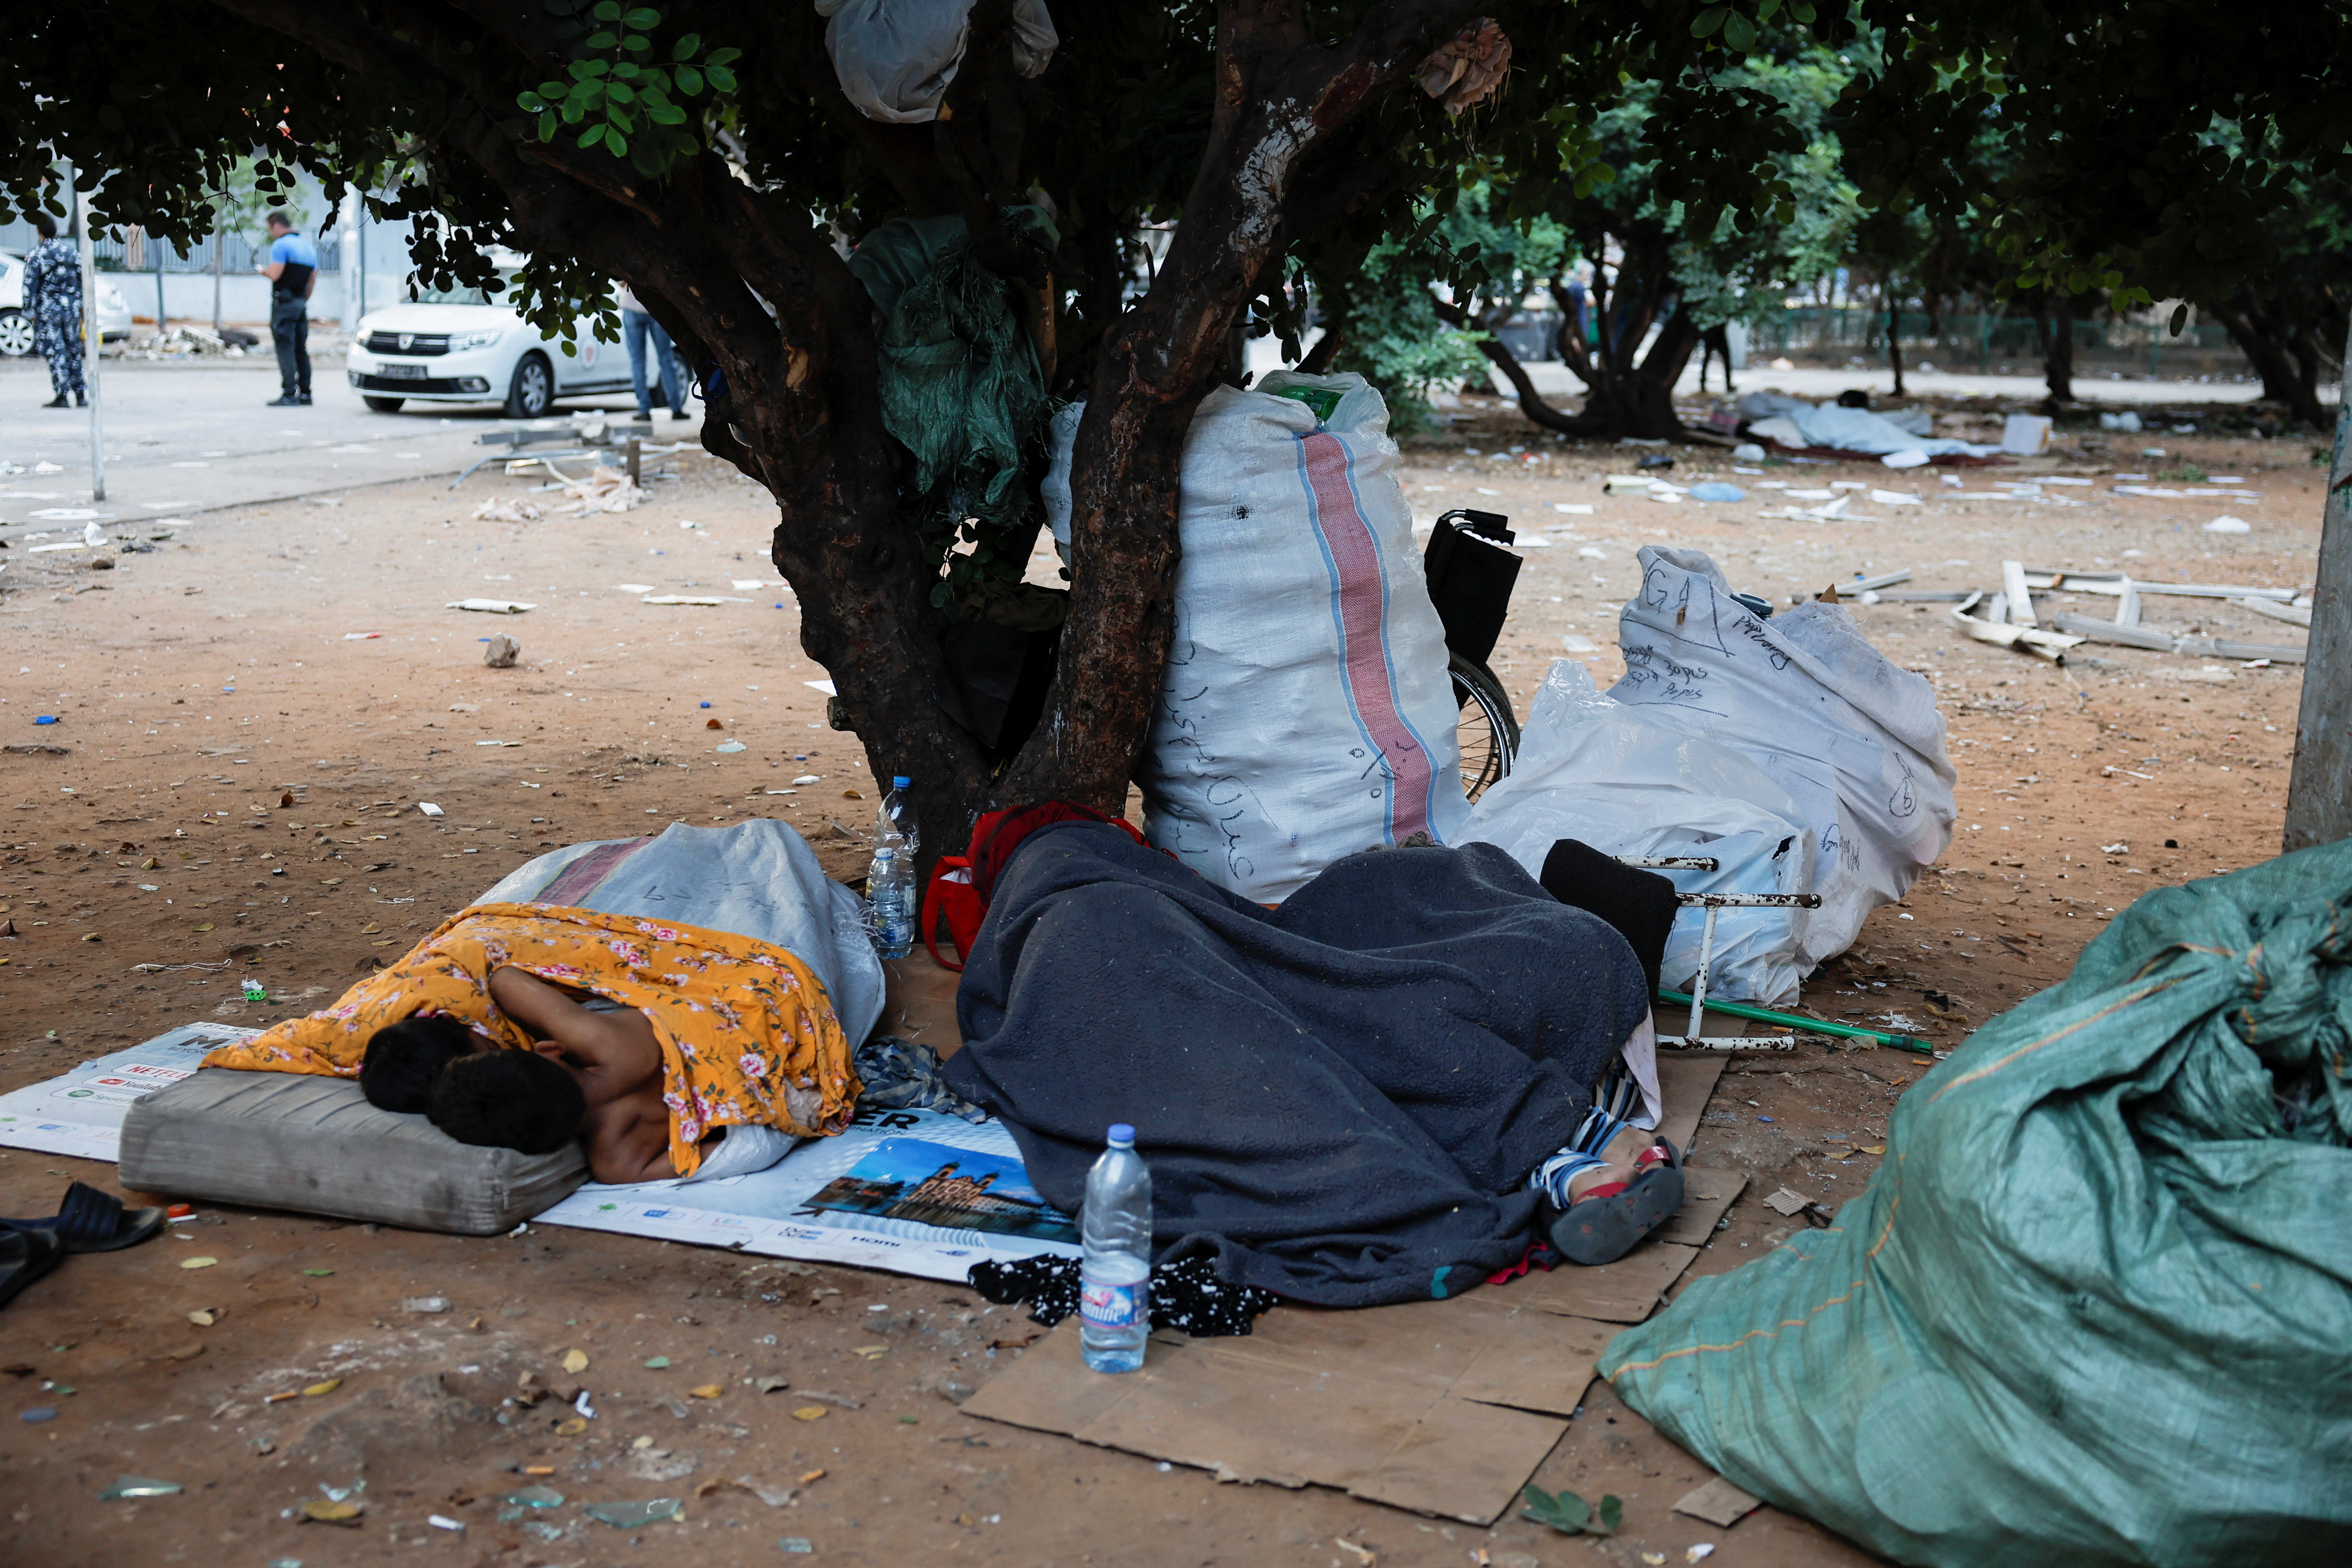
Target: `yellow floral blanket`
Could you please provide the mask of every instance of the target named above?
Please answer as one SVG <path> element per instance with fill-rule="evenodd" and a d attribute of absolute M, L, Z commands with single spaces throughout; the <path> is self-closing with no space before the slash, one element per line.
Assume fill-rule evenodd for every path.
<path fill-rule="evenodd" d="M 208 1054 L 205 1066 L 356 1078 L 369 1040 L 377 1030 L 424 1010 L 454 1015 L 508 1047 L 530 1048 L 530 1037 L 495 1006 L 488 990 L 492 970 L 509 965 L 639 1010 L 650 1020 L 662 1048 L 672 1163 L 682 1176 L 698 1168 L 700 1142 L 714 1127 L 763 1123 L 797 1136 L 829 1136 L 848 1124 L 860 1088 L 850 1066 L 851 1046 L 821 982 L 796 956 L 748 937 L 655 920 L 541 903 L 474 906 L 447 920 L 396 963 L 355 984 L 332 1008 L 279 1024 L 249 1040 Z"/>

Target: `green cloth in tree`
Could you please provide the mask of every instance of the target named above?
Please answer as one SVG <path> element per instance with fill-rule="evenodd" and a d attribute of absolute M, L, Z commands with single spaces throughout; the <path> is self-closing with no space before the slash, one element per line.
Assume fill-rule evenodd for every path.
<path fill-rule="evenodd" d="M 948 216 L 888 222 L 863 239 L 848 263 L 881 314 L 881 395 L 886 428 L 917 458 L 916 489 L 937 507 L 953 506 L 950 526 L 970 515 L 995 527 L 1010 527 L 1032 511 L 1032 488 L 1019 482 L 1025 455 L 1036 447 L 1049 407 L 1041 368 L 1005 282 L 976 258 L 962 217 Z M 1033 205 L 1012 205 L 1000 210 L 1007 231 L 1049 252 L 1059 237 L 1048 216 Z"/>
<path fill-rule="evenodd" d="M 1902 1098 L 1876 1176 L 1826 1230 L 1801 1231 L 1757 1262 L 1691 1286 L 1667 1311 L 1611 1342 L 1600 1368 L 1631 1405 L 1732 1482 L 1902 1563 L 1949 1568 L 2277 1565 L 2352 1563 L 2352 840 L 2140 898 L 2085 950 L 2069 979 L 1990 1023 Z"/>

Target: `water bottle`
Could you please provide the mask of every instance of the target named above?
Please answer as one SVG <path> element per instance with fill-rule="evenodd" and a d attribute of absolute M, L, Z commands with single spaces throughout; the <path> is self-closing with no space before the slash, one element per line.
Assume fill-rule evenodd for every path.
<path fill-rule="evenodd" d="M 913 858 L 919 847 L 919 833 L 910 779 L 904 775 L 893 775 L 890 789 L 885 793 L 879 805 L 877 822 L 877 842 L 887 842 L 894 833 L 903 842 L 906 858 Z"/>
<path fill-rule="evenodd" d="M 1127 1373 L 1142 1367 L 1150 1325 L 1150 1262 L 1152 1237 L 1150 1175 L 1143 1159 L 1134 1151 L 1134 1128 L 1121 1122 L 1108 1129 L 1108 1148 L 1088 1173 L 1081 1223 L 1084 1246 L 1080 1287 L 1081 1351 L 1087 1367 L 1098 1373 Z"/>
<path fill-rule="evenodd" d="M 869 870 L 866 894 L 870 904 L 873 940 L 878 955 L 885 959 L 906 958 L 913 944 L 917 922 L 913 858 L 902 847 L 885 843 L 876 848 Z"/>

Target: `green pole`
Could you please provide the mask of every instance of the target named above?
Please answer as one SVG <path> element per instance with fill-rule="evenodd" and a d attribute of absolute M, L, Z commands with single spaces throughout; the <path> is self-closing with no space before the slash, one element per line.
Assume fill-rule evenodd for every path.
<path fill-rule="evenodd" d="M 1931 1043 L 1919 1037 L 1833 1023 L 1738 1004 L 1720 1002 L 1710 996 L 1706 1006 L 1709 1013 L 1718 1012 L 1749 1020 L 1779 1025 L 1795 1031 L 1870 1040 L 1893 1048 L 1928 1052 L 1933 1049 Z M 1661 987 L 1656 994 L 1657 1000 L 1687 1007 L 1693 1003 L 1692 995 Z"/>

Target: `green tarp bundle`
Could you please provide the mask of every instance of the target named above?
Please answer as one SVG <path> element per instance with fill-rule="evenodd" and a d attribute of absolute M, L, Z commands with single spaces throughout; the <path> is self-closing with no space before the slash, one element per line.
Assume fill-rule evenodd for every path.
<path fill-rule="evenodd" d="M 1629 1404 L 1735 1483 L 1900 1562 L 1955 1568 L 2352 1563 L 2352 840 L 2139 899 L 2086 949 L 2069 979 L 1990 1023 L 1902 1099 L 1875 1180 L 1826 1230 L 1801 1233 L 1751 1266 L 1692 1285 L 1668 1311 L 1612 1341 L 1601 1369 Z"/>

